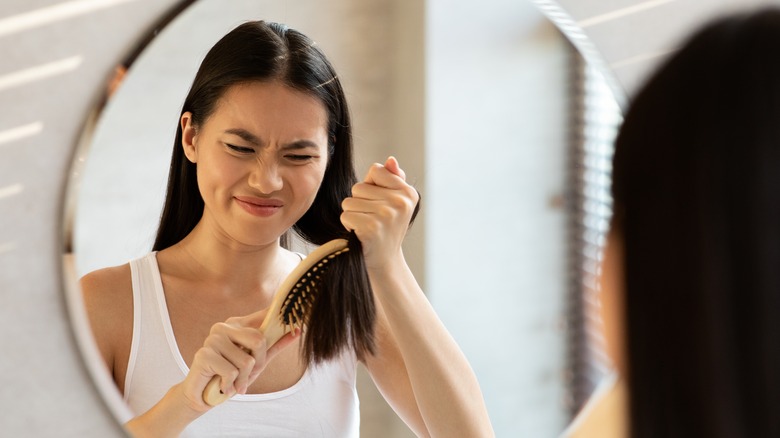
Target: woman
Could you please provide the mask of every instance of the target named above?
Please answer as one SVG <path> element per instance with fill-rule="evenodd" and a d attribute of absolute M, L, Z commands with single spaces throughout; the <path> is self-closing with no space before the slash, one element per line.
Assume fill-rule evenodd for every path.
<path fill-rule="evenodd" d="M 768 9 L 715 21 L 698 32 L 652 77 L 632 102 L 616 142 L 613 166 L 614 215 L 602 269 L 602 299 L 607 338 L 619 377 L 612 390 L 586 409 L 568 436 L 695 437 L 761 437 L 780 436 L 780 298 L 780 75 L 780 10 Z"/>
<path fill-rule="evenodd" d="M 352 165 L 351 129 L 346 101 L 337 76 L 321 51 L 303 34 L 274 23 L 252 22 L 243 24 L 221 39 L 206 55 L 183 106 L 175 142 L 166 201 L 153 253 L 130 264 L 89 273 L 82 281 L 87 307 L 99 347 L 119 389 L 137 415 L 125 425 L 136 436 L 352 436 L 359 434 L 354 366 L 362 361 L 384 397 L 418 436 L 481 436 L 493 435 L 480 390 L 466 359 L 434 313 L 405 262 L 400 247 L 419 198 L 394 158 L 370 168 L 363 182 L 357 182 Z M 352 230 L 363 249 L 349 263 L 365 264 L 345 273 L 354 281 L 348 293 L 368 292 L 376 303 L 376 329 L 360 328 L 352 313 L 352 332 L 346 334 L 348 348 L 323 356 L 315 340 L 296 331 L 267 346 L 258 328 L 277 286 L 300 261 L 300 256 L 283 248 L 290 229 L 312 243 L 321 244 Z M 213 409 L 201 399 L 205 385 L 218 375 L 222 392 L 235 397 Z M 360 271 L 368 274 L 362 288 Z"/>

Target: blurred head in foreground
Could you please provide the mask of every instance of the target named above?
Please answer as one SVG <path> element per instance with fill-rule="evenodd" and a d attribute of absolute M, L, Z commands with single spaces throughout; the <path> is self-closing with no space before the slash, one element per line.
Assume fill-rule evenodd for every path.
<path fill-rule="evenodd" d="M 780 297 L 780 9 L 765 9 L 755 12 L 723 18 L 702 28 L 650 78 L 633 100 L 616 141 L 613 169 L 614 216 L 603 267 L 602 290 L 608 341 L 617 369 L 629 387 L 629 422 L 632 437 L 757 437 L 780 436 Z"/>

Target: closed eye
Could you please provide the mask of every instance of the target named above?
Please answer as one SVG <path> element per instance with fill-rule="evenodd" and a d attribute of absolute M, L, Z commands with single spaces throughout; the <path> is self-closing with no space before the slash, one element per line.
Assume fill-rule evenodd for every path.
<path fill-rule="evenodd" d="M 305 161 L 310 160 L 315 157 L 313 155 L 295 154 L 287 154 L 289 155 L 285 155 L 285 157 L 291 160 L 296 161 Z"/>
<path fill-rule="evenodd" d="M 255 150 L 251 148 L 238 146 L 226 143 L 226 146 L 231 150 L 238 153 L 243 154 L 251 154 L 255 152 Z"/>

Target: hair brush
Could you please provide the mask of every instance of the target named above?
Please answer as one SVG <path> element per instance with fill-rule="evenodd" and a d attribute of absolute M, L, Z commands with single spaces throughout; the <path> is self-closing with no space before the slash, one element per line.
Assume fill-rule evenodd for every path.
<path fill-rule="evenodd" d="M 287 333 L 291 332 L 296 327 L 303 328 L 308 322 L 317 299 L 320 294 L 323 276 L 329 267 L 329 262 L 338 256 L 349 251 L 348 241 L 344 239 L 334 239 L 322 245 L 310 253 L 284 280 L 275 293 L 267 313 L 259 329 L 263 332 L 267 346 L 271 346 Z M 203 401 L 211 406 L 215 406 L 230 398 L 220 390 L 220 377 L 215 375 L 206 386 L 203 393 Z"/>

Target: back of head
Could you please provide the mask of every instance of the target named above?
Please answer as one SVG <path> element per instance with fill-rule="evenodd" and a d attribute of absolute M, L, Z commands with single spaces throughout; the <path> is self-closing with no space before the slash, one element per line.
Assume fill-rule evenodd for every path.
<path fill-rule="evenodd" d="M 632 433 L 633 437 L 727 437 L 780 436 L 780 342 L 780 128 L 780 10 L 766 9 L 753 13 L 725 18 L 710 24 L 694 35 L 647 83 L 633 101 L 616 142 L 613 171 L 614 222 L 624 240 L 627 343 Z"/>

